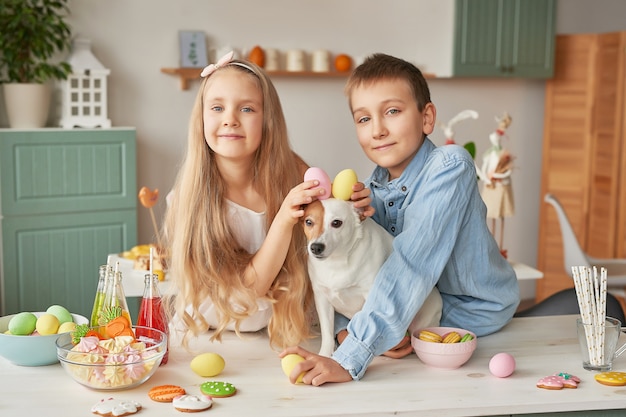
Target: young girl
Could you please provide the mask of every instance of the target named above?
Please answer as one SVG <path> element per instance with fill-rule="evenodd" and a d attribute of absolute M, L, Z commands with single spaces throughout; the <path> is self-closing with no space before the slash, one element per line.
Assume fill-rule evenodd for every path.
<path fill-rule="evenodd" d="M 232 52 L 202 72 L 203 80 L 191 114 L 186 155 L 176 181 L 165 223 L 169 254 L 169 271 L 177 292 L 173 302 L 173 309 L 178 322 L 184 325 L 183 345 L 187 346 L 190 336 L 196 336 L 210 328 L 216 329 L 212 338 L 219 340 L 224 330 L 255 331 L 267 326 L 271 345 L 281 347 L 297 344 L 309 336 L 310 290 L 306 268 L 306 241 L 301 227 L 295 227 L 303 213 L 302 206 L 325 192 L 316 181 L 301 182 L 307 166 L 290 148 L 285 120 L 277 92 L 266 74 L 252 63 L 232 59 Z M 360 183 L 352 197 L 360 200 L 355 205 L 369 207 L 369 191 Z"/>

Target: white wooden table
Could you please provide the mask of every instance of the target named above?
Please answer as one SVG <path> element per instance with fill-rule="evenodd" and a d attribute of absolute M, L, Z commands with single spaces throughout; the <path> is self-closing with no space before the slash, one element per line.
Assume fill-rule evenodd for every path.
<path fill-rule="evenodd" d="M 122 273 L 122 283 L 126 297 L 142 297 L 145 285 L 145 276 L 150 271 L 134 269 L 134 262 L 130 260 L 121 257 L 115 254 L 109 254 L 108 259 L 111 266 L 115 267 L 116 263 L 119 262 L 119 269 Z M 168 279 L 159 282 L 159 289 L 162 294 L 169 289 L 170 282 Z"/>
<path fill-rule="evenodd" d="M 518 280 L 532 280 L 539 279 L 543 278 L 544 274 L 540 271 L 532 267 L 522 263 L 514 261 L 509 261 L 514 270 Z"/>
<path fill-rule="evenodd" d="M 133 261 L 125 259 L 115 255 L 110 255 L 111 261 L 114 265 L 116 261 L 120 261 L 120 271 L 122 271 L 122 281 L 126 297 L 142 297 L 144 288 L 144 278 L 148 271 L 133 269 Z M 543 278 L 542 272 L 520 262 L 510 261 L 511 264 L 516 274 L 518 280 L 533 280 Z M 162 294 L 169 289 L 170 283 L 166 276 L 165 281 L 160 282 L 159 287 Z"/>
<path fill-rule="evenodd" d="M 478 348 L 468 363 L 457 370 L 444 370 L 426 367 L 414 354 L 399 360 L 376 357 L 362 381 L 316 387 L 290 384 L 282 371 L 277 353 L 271 350 L 263 332 L 246 335 L 243 341 L 230 332 L 222 343 L 210 343 L 208 336 L 201 337 L 192 346 L 199 352 L 215 352 L 225 357 L 226 369 L 216 378 L 200 378 L 188 367 L 194 355 L 183 350 L 173 341 L 168 364 L 159 368 L 153 377 L 143 385 L 132 390 L 112 392 L 93 391 L 72 381 L 59 365 L 32 368 L 15 366 L 0 357 L 0 416 L 35 415 L 49 417 L 89 416 L 91 406 L 103 398 L 114 397 L 121 400 L 136 400 L 144 406 L 138 416 L 170 416 L 179 415 L 170 404 L 152 402 L 146 394 L 153 385 L 178 384 L 194 395 L 199 393 L 199 385 L 210 379 L 231 382 L 238 388 L 238 393 L 231 398 L 217 399 L 207 416 L 383 416 L 395 415 L 416 416 L 462 416 L 565 412 L 576 410 L 617 410 L 626 408 L 626 387 L 607 387 L 596 382 L 592 373 L 583 369 L 575 329 L 575 315 L 536 318 L 516 318 L 499 333 L 478 339 Z M 553 391 L 536 388 L 538 378 L 558 372 L 569 372 L 583 379 L 578 388 Z M 512 376 L 502 379 L 492 376 L 488 370 L 489 359 L 498 352 L 508 352 L 515 357 L 518 367 Z M 614 370 L 626 372 L 626 356 L 616 360 Z M 318 340 L 313 340 L 310 346 L 315 350 Z M 597 415 L 610 415 L 604 412 Z"/>

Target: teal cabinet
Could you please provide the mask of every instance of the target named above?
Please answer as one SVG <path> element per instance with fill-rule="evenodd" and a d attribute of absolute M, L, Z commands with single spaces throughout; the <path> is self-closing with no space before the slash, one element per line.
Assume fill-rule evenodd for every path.
<path fill-rule="evenodd" d="M 74 313 L 90 316 L 96 288 L 99 265 L 106 263 L 107 254 L 120 252 L 137 244 L 136 146 L 134 128 L 93 129 L 52 129 L 31 130 L 0 129 L 0 213 L 2 256 L 0 260 L 0 311 L 3 315 L 23 311 L 41 311 L 53 304 L 62 304 Z"/>
<path fill-rule="evenodd" d="M 553 77 L 555 40 L 555 0 L 457 0 L 455 11 L 454 76 L 485 77 L 505 77 L 548 78 Z"/>

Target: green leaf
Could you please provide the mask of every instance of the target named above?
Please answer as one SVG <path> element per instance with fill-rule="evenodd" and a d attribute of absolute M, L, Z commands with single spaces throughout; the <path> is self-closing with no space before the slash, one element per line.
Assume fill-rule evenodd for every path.
<path fill-rule="evenodd" d="M 476 153 L 476 147 L 475 143 L 470 141 L 470 142 L 465 143 L 463 146 L 470 154 L 472 157 L 472 159 L 475 159 Z"/>
<path fill-rule="evenodd" d="M 68 0 L 0 0 L 0 26 L 1 30 L 0 43 L 0 82 L 39 83 L 44 82 L 49 79 L 58 80 L 66 79 L 71 72 L 71 66 L 58 57 L 71 49 L 72 33 L 64 19 L 69 15 Z"/>

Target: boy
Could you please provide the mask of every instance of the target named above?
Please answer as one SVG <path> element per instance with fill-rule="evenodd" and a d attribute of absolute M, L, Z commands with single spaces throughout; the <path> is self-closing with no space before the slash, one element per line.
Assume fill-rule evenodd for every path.
<path fill-rule="evenodd" d="M 292 372 L 290 379 L 294 382 L 299 374 L 305 370 L 304 383 L 318 386 L 328 382 L 344 382 L 362 377 L 373 358 L 395 347 L 388 355 L 398 358 L 412 352 L 406 336 L 407 328 L 433 287 L 437 285 L 443 300 L 441 326 L 466 328 L 481 336 L 496 332 L 510 321 L 519 303 L 519 289 L 515 273 L 500 251 L 486 224 L 486 209 L 479 192 L 474 161 L 462 147 L 454 145 L 437 147 L 426 137 L 435 129 L 436 109 L 430 98 L 429 88 L 419 69 L 406 61 L 383 54 L 369 56 L 351 75 L 346 88 L 359 142 L 365 153 L 377 166 L 365 184 L 371 189 L 372 206 L 376 209 L 373 218 L 395 236 L 393 252 L 379 272 L 365 304 L 337 337 L 341 343 L 331 358 L 320 357 L 299 347 L 286 349 L 280 356 L 295 352 L 306 358 Z"/>

